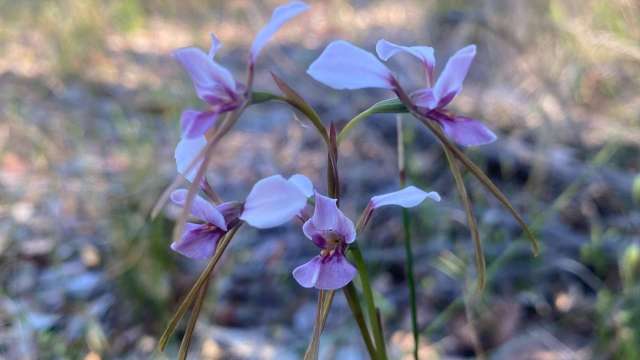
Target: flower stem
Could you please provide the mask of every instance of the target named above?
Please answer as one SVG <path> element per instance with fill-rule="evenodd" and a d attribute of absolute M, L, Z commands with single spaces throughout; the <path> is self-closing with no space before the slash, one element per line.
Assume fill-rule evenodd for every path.
<path fill-rule="evenodd" d="M 343 288 L 343 292 L 346 298 L 353 315 L 357 323 L 368 352 L 371 359 L 376 359 L 377 356 L 375 348 L 371 339 L 371 335 L 367 326 L 363 311 L 358 296 L 357 291 L 355 287 L 352 282 Z"/>
<path fill-rule="evenodd" d="M 381 359 L 387 359 L 385 343 L 384 342 L 384 337 L 380 323 L 377 319 L 377 309 L 375 305 L 373 294 L 364 258 L 357 244 L 352 243 L 349 248 L 357 267 L 359 276 L 362 284 L 364 297 L 367 308 L 368 315 L 372 330 L 378 357 Z"/>

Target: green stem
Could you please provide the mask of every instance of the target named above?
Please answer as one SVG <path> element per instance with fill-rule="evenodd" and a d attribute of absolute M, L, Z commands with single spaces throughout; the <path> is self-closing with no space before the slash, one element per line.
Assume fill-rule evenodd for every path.
<path fill-rule="evenodd" d="M 377 319 L 377 311 L 370 282 L 369 277 L 364 258 L 357 244 L 353 243 L 349 248 L 355 262 L 362 285 L 363 289 L 363 293 L 367 309 L 369 319 L 373 333 L 376 348 L 379 359 L 387 359 L 384 338 L 380 324 Z"/>
<path fill-rule="evenodd" d="M 365 320 L 364 315 L 358 296 L 356 289 L 352 282 L 343 288 L 343 292 L 346 298 L 352 313 L 358 325 L 362 337 L 368 352 L 371 359 L 376 359 L 377 357 L 376 351 L 372 342 L 370 333 Z"/>

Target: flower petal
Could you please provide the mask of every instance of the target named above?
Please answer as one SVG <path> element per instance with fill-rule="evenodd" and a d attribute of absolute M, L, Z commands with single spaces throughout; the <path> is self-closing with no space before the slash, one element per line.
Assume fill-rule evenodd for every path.
<path fill-rule="evenodd" d="M 380 39 L 376 45 L 376 51 L 378 55 L 382 60 L 387 61 L 388 59 L 401 52 L 405 52 L 419 59 L 423 65 L 428 82 L 431 83 L 433 71 L 436 62 L 433 48 L 426 46 L 403 46 L 388 41 L 384 39 Z"/>
<path fill-rule="evenodd" d="M 356 268 L 347 261 L 345 257 L 339 254 L 334 254 L 328 261 L 321 263 L 319 272 L 315 286 L 317 289 L 328 290 L 340 289 L 349 283 L 355 276 L 357 272 Z"/>
<path fill-rule="evenodd" d="M 299 14 L 309 9 L 309 6 L 305 3 L 301 1 L 291 1 L 290 3 L 280 6 L 275 9 L 269 22 L 257 35 L 253 43 L 250 52 L 251 60 L 254 64 L 257 57 L 262 49 L 275 32 L 288 21 Z"/>
<path fill-rule="evenodd" d="M 202 163 L 202 159 L 192 166 L 192 162 L 196 159 L 202 150 L 206 147 L 207 141 L 204 135 L 193 139 L 185 138 L 180 140 L 176 147 L 174 155 L 178 172 L 192 183 Z"/>
<path fill-rule="evenodd" d="M 307 199 L 297 185 L 287 180 L 280 175 L 273 175 L 257 182 L 253 187 L 246 200 L 240 219 L 245 221 L 256 228 L 269 228 L 278 226 L 290 220 L 298 214 L 306 205 Z"/>
<path fill-rule="evenodd" d="M 202 231 L 200 224 L 186 223 L 184 232 L 180 240 L 171 244 L 171 249 L 187 257 L 194 259 L 205 259 L 210 257 L 214 254 L 218 241 L 222 234 L 222 232 L 218 232 Z"/>
<path fill-rule="evenodd" d="M 313 195 L 314 193 L 314 188 L 312 182 L 306 176 L 299 174 L 295 174 L 289 178 L 288 181 L 291 182 L 296 185 L 307 198 Z"/>
<path fill-rule="evenodd" d="M 222 47 L 222 43 L 220 41 L 215 35 L 216 34 L 211 33 L 211 46 L 209 51 L 208 54 L 211 59 L 214 59 L 216 54 L 221 47 Z"/>
<path fill-rule="evenodd" d="M 439 102 L 438 107 L 444 107 L 462 90 L 462 86 L 467 73 L 476 53 L 476 45 L 469 45 L 457 51 L 448 61 L 438 79 L 434 87 L 434 94 Z"/>
<path fill-rule="evenodd" d="M 316 283 L 319 275 L 322 259 L 320 256 L 317 256 L 308 262 L 295 268 L 292 273 L 294 278 L 302 287 L 309 288 L 313 287 Z"/>
<path fill-rule="evenodd" d="M 191 214 L 197 218 L 204 221 L 215 225 L 225 231 L 227 230 L 226 222 L 222 213 L 213 205 L 198 195 L 196 195 L 192 202 Z M 180 206 L 185 206 L 188 190 L 184 189 L 179 189 L 172 192 L 170 196 L 172 202 Z"/>
<path fill-rule="evenodd" d="M 347 89 L 378 88 L 393 89 L 392 81 L 393 76 L 390 70 L 383 64 L 372 54 L 343 40 L 331 42 L 323 52 L 308 68 L 307 73 L 316 80 L 326 85 L 335 89 Z"/>
<path fill-rule="evenodd" d="M 189 47 L 176 50 L 174 56 L 188 73 L 192 81 L 199 98 L 206 102 L 214 104 L 215 99 L 229 99 L 233 97 L 236 90 L 236 84 L 230 72 L 225 68 L 213 61 L 213 59 L 199 49 L 194 47 Z"/>
<path fill-rule="evenodd" d="M 442 119 L 438 121 L 442 126 L 445 133 L 458 144 L 465 146 L 475 146 L 487 144 L 494 142 L 497 138 L 496 134 L 494 133 L 481 122 L 480 121 L 465 117 L 456 117 L 452 119 Z"/>
<path fill-rule="evenodd" d="M 198 111 L 189 109 L 184 111 L 181 116 L 181 129 L 184 137 L 191 139 L 204 135 L 207 130 L 215 124 L 217 117 L 217 113 L 210 111 Z"/>
<path fill-rule="evenodd" d="M 441 199 L 437 192 L 426 192 L 414 186 L 408 186 L 401 190 L 385 194 L 375 196 L 371 198 L 372 209 L 376 209 L 388 205 L 395 205 L 407 208 L 416 206 L 423 202 L 427 197 L 435 201 L 440 201 Z"/>
<path fill-rule="evenodd" d="M 355 227 L 353 223 L 349 218 L 345 216 L 341 210 L 337 208 L 336 200 L 322 195 L 316 192 L 314 213 L 312 217 L 304 223 L 303 228 L 304 234 L 315 243 L 320 246 L 314 238 L 318 235 L 322 235 L 328 231 L 334 231 L 343 237 L 346 243 L 352 243 L 356 237 Z"/>
<path fill-rule="evenodd" d="M 415 91 L 410 95 L 411 99 L 416 106 L 430 110 L 432 110 L 436 108 L 438 104 L 437 99 L 436 99 L 432 89 L 428 88 L 424 88 Z"/>

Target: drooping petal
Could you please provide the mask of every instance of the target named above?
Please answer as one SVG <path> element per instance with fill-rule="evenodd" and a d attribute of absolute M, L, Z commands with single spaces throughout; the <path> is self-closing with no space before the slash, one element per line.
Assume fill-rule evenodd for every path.
<path fill-rule="evenodd" d="M 215 35 L 216 34 L 211 33 L 211 46 L 208 54 L 211 59 L 214 59 L 216 54 L 221 47 L 222 47 L 222 43 L 220 41 Z"/>
<path fill-rule="evenodd" d="M 319 272 L 315 286 L 316 288 L 324 290 L 332 290 L 339 289 L 343 287 L 353 280 L 357 272 L 356 268 L 346 260 L 344 256 L 335 253 L 328 261 L 321 263 Z"/>
<path fill-rule="evenodd" d="M 306 197 L 311 197 L 314 193 L 314 188 L 312 182 L 306 176 L 299 174 L 293 174 L 287 181 L 291 182 L 297 186 Z"/>
<path fill-rule="evenodd" d="M 201 151 L 206 147 L 207 141 L 203 135 L 192 139 L 186 138 L 182 138 L 177 145 L 175 151 L 174 156 L 176 161 L 177 171 L 192 183 L 198 171 L 198 170 L 202 164 L 202 160 L 197 161 L 195 165 L 191 163 L 197 158 Z"/>
<path fill-rule="evenodd" d="M 307 199 L 297 185 L 292 182 L 288 181 L 280 175 L 273 175 L 257 182 L 253 187 L 246 200 L 240 219 L 245 221 L 256 228 L 268 228 L 278 226 L 290 220 L 298 214 L 306 205 Z"/>
<path fill-rule="evenodd" d="M 322 256 L 316 256 L 310 261 L 295 268 L 292 273 L 294 278 L 302 287 L 309 288 L 314 287 L 317 281 L 320 271 L 322 260 Z"/>
<path fill-rule="evenodd" d="M 199 49 L 194 47 L 189 47 L 176 50 L 174 56 L 188 73 L 192 81 L 198 96 L 202 100 L 210 103 L 214 103 L 216 99 L 224 98 L 225 99 L 231 98 L 236 91 L 236 84 L 231 73 L 225 68 L 213 61 L 213 59 Z"/>
<path fill-rule="evenodd" d="M 487 144 L 494 142 L 497 138 L 496 134 L 494 133 L 480 121 L 465 117 L 456 117 L 452 119 L 444 119 L 439 121 L 446 135 L 462 146 L 475 146 Z"/>
<path fill-rule="evenodd" d="M 438 106 L 438 102 L 431 88 L 424 88 L 417 90 L 410 95 L 411 99 L 416 106 L 430 110 L 434 109 Z"/>
<path fill-rule="evenodd" d="M 218 114 L 212 111 L 198 111 L 189 109 L 184 111 L 181 116 L 181 125 L 182 135 L 187 138 L 192 139 L 204 135 L 206 131 L 214 125 Z"/>
<path fill-rule="evenodd" d="M 427 197 L 435 201 L 440 201 L 441 199 L 437 192 L 426 192 L 414 186 L 408 186 L 401 190 L 385 194 L 375 196 L 371 198 L 372 209 L 376 209 L 388 205 L 395 205 L 408 208 L 416 206 L 423 202 Z"/>
<path fill-rule="evenodd" d="M 393 89 L 392 80 L 393 76 L 390 70 L 383 64 L 372 54 L 343 40 L 331 42 L 322 53 L 308 68 L 307 73 L 316 80 L 326 85 L 335 89 L 349 89 L 376 88 Z"/>
<path fill-rule="evenodd" d="M 194 259 L 205 259 L 210 257 L 214 254 L 217 243 L 223 232 L 215 232 L 203 231 L 202 225 L 190 223 L 186 223 L 183 234 L 180 240 L 171 244 L 171 249 L 187 257 Z"/>
<path fill-rule="evenodd" d="M 419 59 L 423 65 L 428 82 L 431 83 L 434 68 L 436 62 L 433 48 L 426 46 L 403 46 L 388 41 L 384 39 L 380 39 L 376 45 L 376 51 L 378 55 L 382 60 L 387 61 L 388 59 L 401 52 L 405 52 Z"/>
<path fill-rule="evenodd" d="M 476 53 L 476 45 L 469 45 L 457 51 L 448 61 L 438 79 L 434 87 L 434 94 L 438 100 L 438 107 L 444 107 L 462 90 L 462 86 L 467 73 Z"/>
<path fill-rule="evenodd" d="M 226 231 L 227 229 L 226 223 L 223 214 L 213 205 L 198 195 L 196 195 L 192 202 L 191 214 L 197 218 L 206 222 L 211 223 L 223 230 Z M 172 192 L 170 196 L 172 202 L 180 206 L 185 206 L 188 190 L 184 189 L 179 189 Z"/>
<path fill-rule="evenodd" d="M 301 1 L 292 1 L 287 4 L 277 7 L 274 11 L 270 20 L 267 24 L 257 35 L 253 43 L 250 51 L 251 61 L 254 63 L 260 52 L 267 42 L 281 26 L 294 17 L 309 9 L 308 5 Z"/>
<path fill-rule="evenodd" d="M 303 224 L 303 232 L 309 239 L 314 240 L 315 236 L 319 235 L 323 235 L 328 231 L 333 231 L 342 237 L 347 244 L 353 242 L 356 237 L 355 227 L 352 221 L 343 214 L 341 210 L 337 208 L 336 200 L 322 195 L 316 192 L 314 213 L 312 217 Z"/>

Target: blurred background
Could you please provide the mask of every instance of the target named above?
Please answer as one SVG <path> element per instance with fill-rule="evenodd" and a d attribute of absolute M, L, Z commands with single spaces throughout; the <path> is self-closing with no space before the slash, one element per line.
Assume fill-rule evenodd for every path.
<path fill-rule="evenodd" d="M 488 286 L 483 296 L 472 303 L 464 301 L 475 278 L 472 244 L 465 226 L 465 218 L 443 155 L 432 136 L 406 117 L 409 182 L 439 192 L 445 200 L 412 209 L 422 358 L 456 359 L 483 356 L 498 359 L 640 359 L 640 76 L 640 2 L 629 0 L 359 1 L 310 1 L 313 9 L 281 29 L 259 58 L 256 88 L 277 92 L 268 71 L 285 79 L 315 106 L 325 121 L 341 126 L 356 113 L 390 94 L 376 91 L 334 91 L 310 79 L 304 72 L 330 40 L 346 39 L 372 51 L 379 37 L 404 44 L 427 44 L 435 47 L 439 70 L 454 51 L 470 42 L 478 45 L 478 53 L 462 92 L 451 109 L 482 120 L 500 135 L 496 143 L 466 151 L 508 195 L 538 234 L 544 251 L 535 259 L 514 220 L 471 175 L 467 178 L 487 256 Z M 207 49 L 212 31 L 224 42 L 218 59 L 243 81 L 248 47 L 279 1 L 154 0 L 0 1 L 0 358 L 13 359 L 175 358 L 183 324 L 165 354 L 153 353 L 159 334 L 204 264 L 175 255 L 168 247 L 177 210 L 170 207 L 152 222 L 148 215 L 156 199 L 175 176 L 173 149 L 179 138 L 179 113 L 187 106 L 199 106 L 188 77 L 170 56 L 172 49 L 192 45 Z M 289 272 L 318 251 L 294 224 L 267 232 L 244 228 L 233 242 L 209 292 L 191 350 L 195 359 L 297 359 L 311 336 L 317 291 L 299 288 Z M 257 179 L 276 173 L 304 173 L 324 190 L 325 153 L 313 129 L 282 104 L 264 104 L 252 107 L 218 149 L 207 177 L 225 199 L 242 199 Z M 358 240 L 370 265 L 393 358 L 406 358 L 412 348 L 399 210 L 387 209 L 375 215 L 371 226 Z M 344 142 L 340 161 L 344 211 L 354 219 L 372 195 L 397 189 L 395 116 L 383 115 L 371 117 Z M 338 293 L 321 344 L 324 359 L 357 359 L 367 357 L 343 296 Z M 407 87 L 419 85 L 423 75 L 413 58 L 399 57 L 389 63 Z"/>

